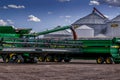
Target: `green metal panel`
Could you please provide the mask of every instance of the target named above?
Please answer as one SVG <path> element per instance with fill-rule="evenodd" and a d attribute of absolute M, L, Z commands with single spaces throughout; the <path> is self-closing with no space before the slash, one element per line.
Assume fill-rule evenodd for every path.
<path fill-rule="evenodd" d="M 102 48 L 98 47 L 88 47 L 83 49 L 83 53 L 88 53 L 89 56 L 89 53 L 93 53 L 100 54 L 110 53 L 110 48 L 108 47 L 109 48 L 101 47 Z"/>
<path fill-rule="evenodd" d="M 84 46 L 109 46 L 113 43 L 112 42 L 111 40 L 81 40 Z"/>
<path fill-rule="evenodd" d="M 113 41 L 115 43 L 120 43 L 120 38 L 113 38 L 112 42 Z"/>
<path fill-rule="evenodd" d="M 9 34 L 3 33 L 5 34 L 1 33 L 0 32 L 0 37 L 5 38 L 19 38 L 20 36 L 20 34 Z"/>
<path fill-rule="evenodd" d="M 15 29 L 11 26 L 0 26 L 0 33 L 15 33 Z"/>
<path fill-rule="evenodd" d="M 16 33 L 20 34 L 29 34 L 32 29 L 20 29 L 19 32 Z"/>

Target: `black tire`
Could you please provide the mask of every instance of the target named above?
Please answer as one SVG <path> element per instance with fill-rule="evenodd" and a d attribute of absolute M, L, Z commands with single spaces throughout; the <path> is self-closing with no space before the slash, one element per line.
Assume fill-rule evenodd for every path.
<path fill-rule="evenodd" d="M 44 62 L 45 61 L 44 56 L 39 56 L 38 59 L 39 62 Z"/>
<path fill-rule="evenodd" d="M 24 58 L 20 55 L 18 55 L 17 58 L 16 63 L 24 63 Z"/>
<path fill-rule="evenodd" d="M 96 60 L 97 64 L 103 64 L 104 62 L 104 58 L 102 57 L 98 57 Z"/>
<path fill-rule="evenodd" d="M 10 63 L 16 63 L 17 57 L 17 55 L 15 55 L 11 56 L 11 58 L 9 60 Z"/>
<path fill-rule="evenodd" d="M 48 62 L 52 62 L 53 61 L 53 57 L 48 55 L 48 56 L 45 57 L 45 61 Z"/>
<path fill-rule="evenodd" d="M 54 62 L 62 62 L 62 58 L 59 56 L 55 56 L 54 58 Z"/>
<path fill-rule="evenodd" d="M 70 62 L 71 60 L 71 58 L 67 57 L 65 59 L 64 57 L 64 62 Z"/>
<path fill-rule="evenodd" d="M 4 58 L 3 61 L 5 63 L 9 63 L 9 58 Z"/>
<path fill-rule="evenodd" d="M 38 58 L 36 57 L 34 57 L 33 60 L 34 63 L 37 63 L 38 62 Z"/>
<path fill-rule="evenodd" d="M 1 56 L 2 58 L 4 63 L 9 63 L 9 57 L 7 55 L 3 55 Z"/>
<path fill-rule="evenodd" d="M 113 64 L 113 58 L 111 57 L 107 57 L 105 60 L 106 64 Z"/>

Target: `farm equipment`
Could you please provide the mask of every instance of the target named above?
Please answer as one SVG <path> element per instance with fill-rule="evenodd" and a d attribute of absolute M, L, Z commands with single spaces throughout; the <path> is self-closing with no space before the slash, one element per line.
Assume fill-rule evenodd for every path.
<path fill-rule="evenodd" d="M 120 63 L 120 38 L 115 38 L 107 40 L 81 40 L 77 39 L 76 32 L 75 34 L 74 28 L 73 28 L 70 26 L 66 26 L 59 28 L 45 31 L 37 33 L 30 33 L 31 29 L 15 29 L 9 26 L 10 27 L 1 27 L 0 40 L 0 54 L 4 62 L 7 63 L 11 62 L 12 63 L 18 63 L 31 62 L 35 63 L 39 61 L 40 62 L 62 62 L 64 59 L 64 62 L 71 62 L 69 61 L 73 58 L 86 59 L 96 59 L 96 62 L 99 64 L 103 64 L 104 62 L 108 64 L 116 63 L 116 64 Z M 71 29 L 73 33 L 74 39 L 55 40 L 56 39 L 42 39 L 36 38 L 40 35 L 46 34 L 58 31 L 64 30 L 66 29 Z M 8 28 L 10 28 L 11 29 L 7 31 L 9 32 L 6 32 Z"/>

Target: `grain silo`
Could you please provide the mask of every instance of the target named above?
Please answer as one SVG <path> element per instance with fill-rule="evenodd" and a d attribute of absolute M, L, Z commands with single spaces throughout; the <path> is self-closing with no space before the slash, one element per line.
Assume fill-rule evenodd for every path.
<path fill-rule="evenodd" d="M 106 36 L 111 37 L 120 37 L 120 15 L 118 15 L 118 16 L 114 18 L 109 22 L 107 23 L 107 27 Z"/>
<path fill-rule="evenodd" d="M 84 25 L 81 26 L 75 29 L 76 32 L 78 36 L 78 38 L 84 37 L 82 38 L 89 37 L 94 37 L 94 29 L 89 27 L 90 26 Z"/>
<path fill-rule="evenodd" d="M 86 25 L 94 29 L 94 34 L 95 36 L 99 34 L 105 34 L 106 30 L 106 23 L 108 20 L 106 17 L 95 8 L 94 9 L 91 14 L 88 15 L 82 18 L 81 18 L 72 24 L 74 27 L 78 27 L 82 25 Z"/>

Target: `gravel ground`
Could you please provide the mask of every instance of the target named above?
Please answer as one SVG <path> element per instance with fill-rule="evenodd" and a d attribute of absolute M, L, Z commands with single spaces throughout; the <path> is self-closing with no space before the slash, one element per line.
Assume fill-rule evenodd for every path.
<path fill-rule="evenodd" d="M 96 64 L 96 62 L 94 61 L 75 60 L 74 60 L 70 63 L 45 63 L 41 62 L 43 63 L 33 64 L 6 64 L 1 62 L 0 65 L 0 80 L 120 80 L 120 64 Z"/>

